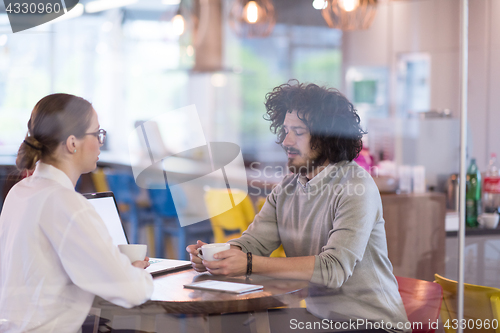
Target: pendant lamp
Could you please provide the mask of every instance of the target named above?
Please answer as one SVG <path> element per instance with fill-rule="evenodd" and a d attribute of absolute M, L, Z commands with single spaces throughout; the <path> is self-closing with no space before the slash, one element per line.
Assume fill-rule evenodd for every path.
<path fill-rule="evenodd" d="M 375 16 L 377 7 L 377 0 L 327 0 L 327 4 L 322 10 L 322 15 L 329 27 L 332 28 L 344 30 L 360 30 L 369 28 Z"/>
<path fill-rule="evenodd" d="M 232 5 L 229 17 L 229 23 L 231 28 L 238 36 L 246 38 L 265 37 L 269 35 L 272 31 L 276 22 L 274 10 L 274 7 L 271 0 L 235 0 Z"/>

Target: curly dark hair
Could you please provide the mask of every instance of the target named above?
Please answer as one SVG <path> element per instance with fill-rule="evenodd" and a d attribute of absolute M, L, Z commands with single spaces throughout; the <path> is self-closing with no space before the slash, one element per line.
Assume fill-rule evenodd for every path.
<path fill-rule="evenodd" d="M 266 113 L 263 118 L 271 122 L 270 128 L 273 133 L 278 135 L 278 144 L 282 144 L 286 136 L 283 126 L 286 114 L 296 111 L 298 116 L 307 126 L 311 134 L 310 146 L 312 150 L 318 149 L 323 160 L 327 160 L 331 163 L 336 163 L 345 160 L 351 161 L 358 156 L 362 148 L 362 136 L 367 133 L 360 127 L 360 118 L 353 106 L 344 95 L 340 93 L 337 89 L 322 87 L 315 84 L 302 84 L 295 80 L 290 80 L 289 82 L 274 88 L 272 92 L 266 94 Z"/>

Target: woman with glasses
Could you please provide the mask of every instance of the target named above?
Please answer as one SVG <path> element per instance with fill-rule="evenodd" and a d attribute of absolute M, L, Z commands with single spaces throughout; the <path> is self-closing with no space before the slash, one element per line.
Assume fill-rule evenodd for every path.
<path fill-rule="evenodd" d="M 90 203 L 74 189 L 81 174 L 90 172 L 95 169 L 106 132 L 100 128 L 97 114 L 90 103 L 82 98 L 66 94 L 54 94 L 42 98 L 33 109 L 28 125 L 28 133 L 19 149 L 16 164 L 20 170 L 34 170 L 33 174 L 15 185 L 7 195 L 0 217 L 0 332 L 78 332 L 90 309 L 95 295 L 124 307 L 131 307 L 141 304 L 150 298 L 153 290 L 152 278 L 144 269 L 149 265 L 148 260 L 132 262 L 114 246 L 105 225 Z"/>

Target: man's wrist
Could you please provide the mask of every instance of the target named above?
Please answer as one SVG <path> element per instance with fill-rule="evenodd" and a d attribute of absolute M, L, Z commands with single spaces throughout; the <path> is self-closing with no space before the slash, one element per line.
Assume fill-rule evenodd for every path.
<path fill-rule="evenodd" d="M 252 273 L 252 254 L 251 252 L 247 252 L 246 254 L 247 258 L 247 262 L 246 277 L 249 278 Z"/>

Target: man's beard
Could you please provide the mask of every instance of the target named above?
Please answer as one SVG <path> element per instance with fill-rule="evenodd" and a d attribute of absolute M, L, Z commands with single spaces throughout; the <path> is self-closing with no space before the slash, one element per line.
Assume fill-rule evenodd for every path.
<path fill-rule="evenodd" d="M 290 157 L 288 160 L 287 165 L 290 172 L 296 174 L 306 175 L 312 172 L 317 168 L 323 166 L 326 161 L 326 158 L 324 154 L 320 153 L 315 157 L 311 157 L 309 156 L 305 157 L 305 162 L 300 164 L 292 164 L 292 160 Z M 286 150 L 284 151 L 300 154 L 300 151 L 293 148 L 282 147 Z"/>

